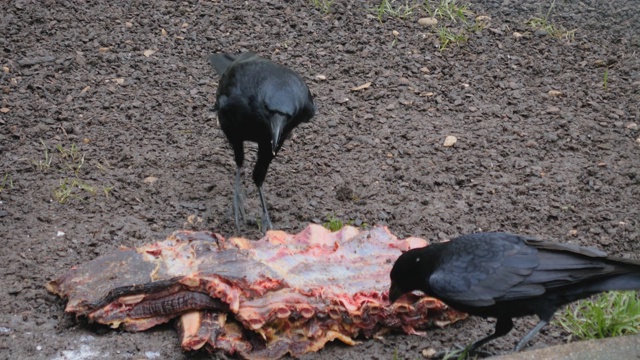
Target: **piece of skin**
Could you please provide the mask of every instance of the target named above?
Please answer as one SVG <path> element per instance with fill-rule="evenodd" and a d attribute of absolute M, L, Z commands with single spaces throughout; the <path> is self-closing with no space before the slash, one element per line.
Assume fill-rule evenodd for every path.
<path fill-rule="evenodd" d="M 514 350 L 519 351 L 549 322 L 557 309 L 564 305 L 600 292 L 615 290 L 640 290 L 640 261 L 611 257 L 596 249 L 542 241 L 533 238 L 503 233 L 478 233 L 459 237 L 453 240 L 407 251 L 398 258 L 391 271 L 390 301 L 394 302 L 405 293 L 417 290 L 441 300 L 453 308 L 476 316 L 497 318 L 494 333 L 471 344 L 466 350 L 471 354 L 487 342 L 507 334 L 513 327 L 512 318 L 537 314 L 541 321 L 517 344 Z"/>
<path fill-rule="evenodd" d="M 214 54 L 209 57 L 210 63 L 221 77 L 217 91 L 215 108 L 218 112 L 218 116 L 221 128 L 233 148 L 235 161 L 237 166 L 235 179 L 233 205 L 236 228 L 240 232 L 240 219 L 244 219 L 244 210 L 241 192 L 241 174 L 244 161 L 244 141 L 256 142 L 258 146 L 258 157 L 253 172 L 253 180 L 258 189 L 263 212 L 261 224 L 265 230 L 273 228 L 267 209 L 267 205 L 262 186 L 264 182 L 269 165 L 293 129 L 301 123 L 310 121 L 315 114 L 316 110 L 311 93 L 301 77 L 291 70 L 251 53 L 244 53 L 236 56 L 228 54 Z"/>

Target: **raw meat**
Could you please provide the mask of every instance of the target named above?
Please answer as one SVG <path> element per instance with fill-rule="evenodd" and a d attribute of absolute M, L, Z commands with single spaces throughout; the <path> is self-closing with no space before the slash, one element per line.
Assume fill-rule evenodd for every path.
<path fill-rule="evenodd" d="M 393 329 L 400 329 L 407 333 L 416 333 L 433 325 L 442 326 L 466 317 L 433 298 L 417 295 L 391 305 L 388 300 L 389 273 L 393 263 L 402 251 L 427 245 L 426 241 L 417 237 L 398 241 L 384 226 L 362 231 L 349 225 L 334 233 L 318 225 L 310 225 L 300 233 L 293 235 L 278 231 L 270 231 L 259 242 L 240 238 L 225 239 L 219 234 L 206 232 L 176 231 L 165 240 L 135 249 L 122 249 L 73 268 L 63 276 L 46 285 L 50 291 L 68 299 L 66 311 L 87 317 L 92 321 L 131 331 L 141 331 L 178 317 L 176 324 L 184 350 L 196 350 L 205 345 L 250 359 L 275 359 L 288 353 L 294 356 L 321 349 L 327 341 L 338 339 L 353 346 L 357 337 L 374 337 Z"/>

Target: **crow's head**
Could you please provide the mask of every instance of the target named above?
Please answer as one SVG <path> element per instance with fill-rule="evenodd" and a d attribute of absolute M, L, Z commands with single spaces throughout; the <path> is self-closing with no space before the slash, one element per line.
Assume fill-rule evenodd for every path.
<path fill-rule="evenodd" d="M 396 261 L 390 273 L 391 283 L 389 294 L 389 299 L 392 304 L 394 302 L 404 294 L 415 290 L 419 290 L 423 291 L 426 284 L 426 278 L 424 272 L 424 262 L 429 260 L 423 255 L 425 248 L 419 248 L 410 250 L 402 254 Z"/>

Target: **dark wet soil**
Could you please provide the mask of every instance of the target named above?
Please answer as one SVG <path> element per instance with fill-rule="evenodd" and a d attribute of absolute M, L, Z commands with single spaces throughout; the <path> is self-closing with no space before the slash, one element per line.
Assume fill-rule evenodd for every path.
<path fill-rule="evenodd" d="M 336 1 L 325 14 L 307 1 L 52 1 L 12 0 L 0 5 L 0 227 L 3 239 L 0 251 L 0 358 L 75 359 L 164 359 L 217 357 L 205 353 L 183 354 L 170 325 L 142 333 L 128 333 L 92 326 L 63 313 L 64 302 L 45 291 L 44 284 L 72 266 L 124 246 L 137 246 L 162 238 L 178 228 L 213 229 L 227 236 L 237 233 L 229 217 L 234 167 L 231 152 L 211 111 L 217 80 L 205 57 L 212 52 L 253 51 L 297 70 L 310 86 L 319 110 L 312 122 L 298 127 L 270 168 L 265 187 L 274 226 L 292 232 L 301 230 L 310 222 L 325 222 L 328 215 L 363 226 L 385 224 L 399 237 L 420 236 L 435 242 L 468 232 L 496 230 L 529 234 L 554 240 L 595 246 L 618 256 L 640 257 L 640 12 L 636 1 L 557 1 L 547 20 L 561 32 L 535 30 L 526 23 L 533 17 L 545 18 L 550 1 L 473 1 L 469 23 L 478 15 L 490 16 L 487 27 L 469 31 L 468 41 L 439 52 L 437 30 L 417 24 L 426 12 L 418 8 L 405 19 L 389 16 L 377 20 L 373 1 Z M 443 329 L 430 330 L 426 336 L 388 335 L 382 340 L 367 340 L 355 348 L 333 344 L 306 359 L 420 358 L 423 348 L 445 350 L 492 332 L 492 321 L 471 319 Z M 537 319 L 517 320 L 515 331 L 485 348 L 493 354 L 505 353 Z M 565 342 L 568 334 L 551 325 L 533 340 L 534 348 Z M 258 194 L 247 176 L 247 210 L 250 218 L 260 217 Z M 256 225 L 247 225 L 241 235 L 258 239 L 260 232 Z M 466 26 L 441 19 L 439 24 L 456 31 Z M 442 146 L 446 136 L 458 137 L 454 147 Z M 369 82 L 371 86 L 358 92 L 350 89 Z M 248 164 L 256 157 L 253 146 Z"/>

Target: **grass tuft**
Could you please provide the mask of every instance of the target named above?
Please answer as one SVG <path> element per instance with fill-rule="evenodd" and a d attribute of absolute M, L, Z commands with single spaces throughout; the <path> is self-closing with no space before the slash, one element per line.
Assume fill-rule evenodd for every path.
<path fill-rule="evenodd" d="M 327 221 L 323 224 L 323 226 L 333 232 L 334 232 L 339 230 L 345 225 L 343 221 L 339 219 L 332 214 L 329 214 L 325 217 Z"/>
<path fill-rule="evenodd" d="M 46 145 L 42 139 L 40 139 L 40 141 L 44 148 L 44 160 L 35 160 L 32 162 L 35 167 L 39 170 L 44 172 L 48 171 L 51 165 L 52 159 L 49 149 Z"/>
<path fill-rule="evenodd" d="M 469 34 L 481 32 L 487 25 L 484 20 L 480 21 L 469 21 L 468 18 L 473 16 L 473 12 L 468 7 L 457 0 L 440 0 L 436 1 L 430 0 L 424 0 L 423 7 L 430 17 L 435 18 L 443 24 L 434 30 L 439 42 L 439 50 L 443 51 L 453 45 L 458 45 L 467 41 L 469 37 Z M 465 24 L 459 29 L 452 29 L 450 25 L 460 23 Z"/>
<path fill-rule="evenodd" d="M 536 30 L 544 30 L 548 34 L 553 37 L 559 38 L 563 38 L 569 40 L 573 40 L 575 36 L 576 29 L 572 30 L 568 30 L 563 27 L 558 25 L 554 25 L 550 20 L 551 13 L 555 5 L 555 0 L 551 4 L 546 14 L 542 17 L 534 17 L 528 20 L 527 23 L 532 29 Z"/>
<path fill-rule="evenodd" d="M 13 180 L 10 174 L 6 173 L 2 179 L 1 183 L 0 184 L 0 193 L 4 191 L 5 189 L 9 189 L 9 190 L 13 189 Z"/>
<path fill-rule="evenodd" d="M 59 144 L 55 146 L 55 150 L 52 150 L 41 140 L 44 150 L 44 160 L 31 161 L 38 170 L 46 172 L 52 169 L 64 175 L 57 186 L 53 189 L 53 199 L 62 205 L 74 199 L 82 199 L 84 195 L 88 194 L 93 195 L 101 193 L 108 199 L 114 188 L 113 186 L 106 186 L 92 185 L 81 179 L 81 171 L 85 163 L 85 156 L 77 145 L 72 143 L 70 147 L 65 147 Z M 11 178 L 7 174 L 0 184 L 0 192 L 8 185 L 13 188 L 13 183 Z M 106 167 L 96 162 L 96 167 L 102 171 L 106 170 Z"/>
<path fill-rule="evenodd" d="M 336 0 L 310 0 L 311 4 L 317 9 L 323 13 L 326 14 L 330 12 L 331 4 L 332 6 L 335 1 Z"/>
<path fill-rule="evenodd" d="M 417 4 L 411 4 L 411 2 L 407 0 L 403 2 L 398 1 L 394 0 L 382 0 L 376 8 L 372 9 L 376 14 L 376 18 L 381 22 L 383 21 L 385 15 L 388 16 L 402 19 L 406 19 L 410 17 L 418 6 Z"/>
<path fill-rule="evenodd" d="M 468 21 L 468 18 L 473 15 L 468 6 L 457 0 L 380 0 L 379 4 L 370 10 L 374 12 L 377 19 L 382 23 L 385 17 L 390 17 L 402 19 L 407 19 L 411 17 L 416 10 L 423 13 L 425 12 L 431 17 L 437 19 L 447 25 L 461 23 L 465 24 L 461 30 L 453 30 L 445 25 L 435 30 L 436 35 L 439 39 L 439 49 L 442 51 L 454 44 L 459 44 L 467 41 L 470 33 L 476 33 L 481 31 L 488 25 L 483 21 Z M 396 35 L 391 43 L 391 47 L 395 46 L 397 39 Z"/>
<path fill-rule="evenodd" d="M 461 32 L 455 32 L 448 28 L 444 27 L 439 27 L 436 31 L 438 36 L 439 42 L 439 47 L 440 51 L 444 51 L 448 47 L 451 45 L 456 45 L 467 41 L 468 37 L 465 33 Z"/>
<path fill-rule="evenodd" d="M 66 149 L 58 144 L 56 148 L 60 154 L 66 168 L 74 173 L 76 177 L 77 177 L 84 163 L 85 156 L 81 153 L 75 143 L 71 145 L 70 149 Z"/>
<path fill-rule="evenodd" d="M 80 193 L 85 192 L 95 196 L 96 191 L 93 187 L 79 179 L 75 178 L 73 179 L 65 179 L 61 181 L 59 186 L 55 189 L 53 194 L 54 200 L 62 204 L 67 202 L 72 199 L 81 199 Z"/>
<path fill-rule="evenodd" d="M 426 12 L 432 17 L 442 19 L 449 20 L 455 23 L 459 21 L 465 23 L 467 22 L 467 16 L 471 14 L 471 13 L 466 5 L 461 5 L 455 0 L 441 0 L 435 4 L 428 0 L 425 0 L 423 6 Z"/>
<path fill-rule="evenodd" d="M 574 305 L 568 307 L 560 314 L 556 318 L 555 322 L 580 340 L 595 339 L 631 334 L 636 334 L 640 332 L 640 299 L 636 291 L 612 291 L 597 296 L 591 299 L 581 301 Z"/>

